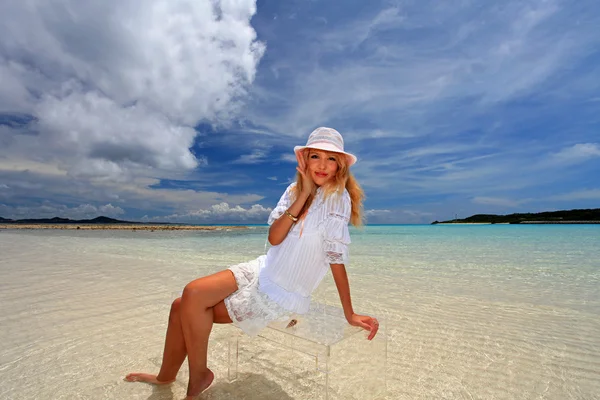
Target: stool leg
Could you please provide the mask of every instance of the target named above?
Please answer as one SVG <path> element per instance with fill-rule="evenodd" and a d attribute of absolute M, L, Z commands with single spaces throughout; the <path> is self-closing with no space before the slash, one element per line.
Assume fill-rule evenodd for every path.
<path fill-rule="evenodd" d="M 239 336 L 237 333 L 229 337 L 228 344 L 228 378 L 229 382 L 235 381 L 238 377 L 238 364 L 239 342 Z"/>

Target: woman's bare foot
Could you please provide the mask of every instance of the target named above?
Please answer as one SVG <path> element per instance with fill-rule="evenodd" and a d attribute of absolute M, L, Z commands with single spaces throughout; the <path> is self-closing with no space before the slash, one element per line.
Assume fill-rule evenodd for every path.
<path fill-rule="evenodd" d="M 161 385 L 168 384 L 173 382 L 177 379 L 173 379 L 168 381 L 160 381 L 157 379 L 157 375 L 150 374 L 146 373 L 130 373 L 123 379 L 129 382 L 143 382 L 152 384 Z"/>
<path fill-rule="evenodd" d="M 187 395 L 186 400 L 193 400 L 211 385 L 214 379 L 214 374 L 211 370 L 207 368 L 206 372 L 192 382 L 191 379 L 188 385 Z"/>

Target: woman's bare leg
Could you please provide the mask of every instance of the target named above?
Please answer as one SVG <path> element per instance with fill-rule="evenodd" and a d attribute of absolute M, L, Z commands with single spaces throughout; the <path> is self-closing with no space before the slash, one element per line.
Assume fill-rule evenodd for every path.
<path fill-rule="evenodd" d="M 187 354 L 181 319 L 181 298 L 177 298 L 172 304 L 169 319 L 163 354 L 163 358 L 160 371 L 158 375 L 143 373 L 131 373 L 126 376 L 125 379 L 132 382 L 137 381 L 158 384 L 165 384 L 173 382 Z M 232 323 L 223 301 L 222 300 L 212 307 L 213 311 L 213 322 L 218 323 Z M 204 277 L 193 282 L 201 281 Z M 238 289 L 236 284 L 233 291 Z M 222 272 L 231 272 L 227 270 Z"/>
<path fill-rule="evenodd" d="M 209 387 L 214 378 L 214 374 L 207 366 L 207 354 L 209 337 L 215 318 L 215 306 L 219 305 L 218 310 L 223 310 L 221 304 L 226 297 L 238 289 L 232 271 L 226 270 L 209 276 L 192 281 L 184 289 L 182 297 L 180 310 L 181 314 L 181 324 L 187 352 L 189 368 L 189 379 L 187 393 L 188 399 L 192 399 Z"/>
<path fill-rule="evenodd" d="M 180 308 L 181 298 L 177 298 L 172 304 L 170 309 L 169 318 L 161 367 L 158 375 L 143 373 L 131 373 L 126 376 L 125 380 L 134 382 L 139 381 L 157 384 L 166 384 L 175 381 L 176 376 L 187 354 L 181 326 L 180 313 Z"/>
<path fill-rule="evenodd" d="M 181 326 L 180 311 L 181 298 L 177 298 L 172 304 L 166 336 L 165 343 L 160 371 L 156 378 L 161 382 L 170 382 L 174 381 L 179 370 L 185 359 L 187 354 Z"/>

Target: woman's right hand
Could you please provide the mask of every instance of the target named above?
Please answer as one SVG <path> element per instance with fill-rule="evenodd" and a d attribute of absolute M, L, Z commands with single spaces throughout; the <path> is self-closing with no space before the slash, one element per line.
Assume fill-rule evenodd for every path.
<path fill-rule="evenodd" d="M 308 171 L 306 163 L 303 156 L 303 151 L 306 151 L 306 149 L 297 153 L 296 152 L 296 156 L 298 163 L 297 171 L 301 174 L 302 180 L 302 195 L 308 196 L 312 193 L 315 187 L 315 184 L 310 175 Z"/>

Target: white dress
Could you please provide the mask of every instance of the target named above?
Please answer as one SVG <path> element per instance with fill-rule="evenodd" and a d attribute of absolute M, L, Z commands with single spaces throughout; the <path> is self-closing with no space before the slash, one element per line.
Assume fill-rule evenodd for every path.
<path fill-rule="evenodd" d="M 347 263 L 350 238 L 348 227 L 351 213 L 351 202 L 349 194 L 345 189 L 326 196 L 320 188 L 304 219 L 294 224 L 281 244 L 271 247 L 266 254 L 254 260 L 229 267 L 236 279 L 239 289 L 224 300 L 228 313 L 234 324 L 250 335 L 255 335 L 271 321 L 288 318 L 295 313 L 303 314 L 309 310 L 311 294 L 318 286 L 327 272 L 330 264 Z M 292 183 L 286 190 L 267 220 L 269 225 L 282 216 L 293 202 L 291 190 L 296 183 Z"/>

